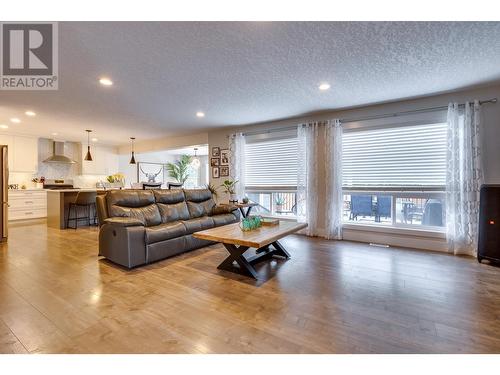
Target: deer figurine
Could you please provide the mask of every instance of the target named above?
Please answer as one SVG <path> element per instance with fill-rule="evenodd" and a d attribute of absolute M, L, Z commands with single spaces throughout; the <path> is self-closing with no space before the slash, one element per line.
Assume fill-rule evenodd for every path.
<path fill-rule="evenodd" d="M 140 171 L 147 177 L 148 181 L 149 182 L 154 183 L 156 178 L 161 172 L 163 168 L 164 167 L 160 167 L 160 170 L 156 173 L 149 173 L 145 172 L 142 168 L 142 166 L 140 166 Z"/>

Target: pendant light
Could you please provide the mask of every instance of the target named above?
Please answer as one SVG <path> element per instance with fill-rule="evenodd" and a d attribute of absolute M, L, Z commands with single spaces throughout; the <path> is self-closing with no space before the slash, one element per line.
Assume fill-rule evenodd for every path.
<path fill-rule="evenodd" d="M 130 137 L 131 141 L 131 158 L 129 164 L 136 164 L 134 152 L 134 143 L 135 137 Z"/>
<path fill-rule="evenodd" d="M 86 130 L 87 134 L 88 142 L 88 148 L 87 153 L 84 159 L 86 161 L 91 161 L 93 160 L 91 155 L 90 148 L 90 132 L 91 134 L 92 130 Z"/>
<path fill-rule="evenodd" d="M 194 148 L 194 153 L 195 151 L 194 157 L 192 159 L 191 163 L 190 163 L 193 168 L 198 169 L 200 166 L 200 161 L 198 157 L 197 156 L 197 152 L 198 148 Z"/>

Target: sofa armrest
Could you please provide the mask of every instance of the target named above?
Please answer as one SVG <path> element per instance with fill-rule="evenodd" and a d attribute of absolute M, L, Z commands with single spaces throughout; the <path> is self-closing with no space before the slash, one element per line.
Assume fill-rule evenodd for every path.
<path fill-rule="evenodd" d="M 234 211 L 238 211 L 238 207 L 230 205 L 217 205 L 212 208 L 212 210 L 209 216 L 234 213 Z"/>
<path fill-rule="evenodd" d="M 115 225 L 121 227 L 122 227 L 143 226 L 144 224 L 139 219 L 127 217 L 114 217 L 106 219 L 104 221 L 105 224 L 110 224 Z"/>
<path fill-rule="evenodd" d="M 107 218 L 99 230 L 99 255 L 105 257 L 115 263 L 128 268 L 132 268 L 147 263 L 146 258 L 145 228 L 141 222 L 135 218 L 119 217 Z"/>

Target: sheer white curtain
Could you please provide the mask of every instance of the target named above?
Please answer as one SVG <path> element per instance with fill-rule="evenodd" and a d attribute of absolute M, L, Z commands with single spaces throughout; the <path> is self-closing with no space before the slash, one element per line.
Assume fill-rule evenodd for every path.
<path fill-rule="evenodd" d="M 343 204 L 342 183 L 342 128 L 339 120 L 333 120 L 325 125 L 325 150 L 326 154 L 325 159 L 326 199 L 326 212 L 325 216 L 326 228 L 325 238 L 332 239 L 342 240 L 342 208 Z"/>
<path fill-rule="evenodd" d="M 321 235 L 321 218 L 325 224 L 325 230 L 324 237 L 332 239 L 342 239 L 342 190 L 341 167 L 342 132 L 339 120 L 307 123 L 298 125 L 298 166 L 297 189 L 297 213 L 298 221 L 307 223 L 306 235 L 315 236 Z M 323 176 L 326 180 L 325 189 L 320 184 L 320 180 Z M 319 201 L 319 196 L 325 194 L 324 201 Z"/>
<path fill-rule="evenodd" d="M 449 104 L 447 121 L 448 125 L 447 136 L 448 141 L 447 156 L 446 191 L 446 207 L 447 239 L 450 252 L 461 254 L 476 255 L 477 251 L 479 207 L 479 190 L 483 181 L 481 157 L 480 136 L 480 105 L 477 100 L 473 103 L 466 103 L 462 111 L 457 103 Z"/>
<path fill-rule="evenodd" d="M 230 163 L 230 175 L 231 179 L 239 181 L 236 185 L 236 193 L 240 201 L 245 195 L 245 136 L 241 133 L 230 134 L 229 141 Z"/>

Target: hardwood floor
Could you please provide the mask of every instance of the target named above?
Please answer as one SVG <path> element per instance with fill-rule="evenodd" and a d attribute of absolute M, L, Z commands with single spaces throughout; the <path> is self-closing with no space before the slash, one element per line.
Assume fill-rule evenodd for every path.
<path fill-rule="evenodd" d="M 263 280 L 259 281 L 217 270 L 216 266 L 226 257 L 226 250 L 219 244 L 131 271 L 120 268 L 97 258 L 97 229 L 60 230 L 49 228 L 43 222 L 25 226 L 10 226 L 9 244 L 0 245 L 0 352 L 5 353 L 481 353 L 500 352 L 500 268 L 478 263 L 474 259 L 406 249 L 379 248 L 357 243 L 328 241 L 292 235 L 282 241 L 292 256 L 292 260 L 265 262 L 257 267 Z"/>

